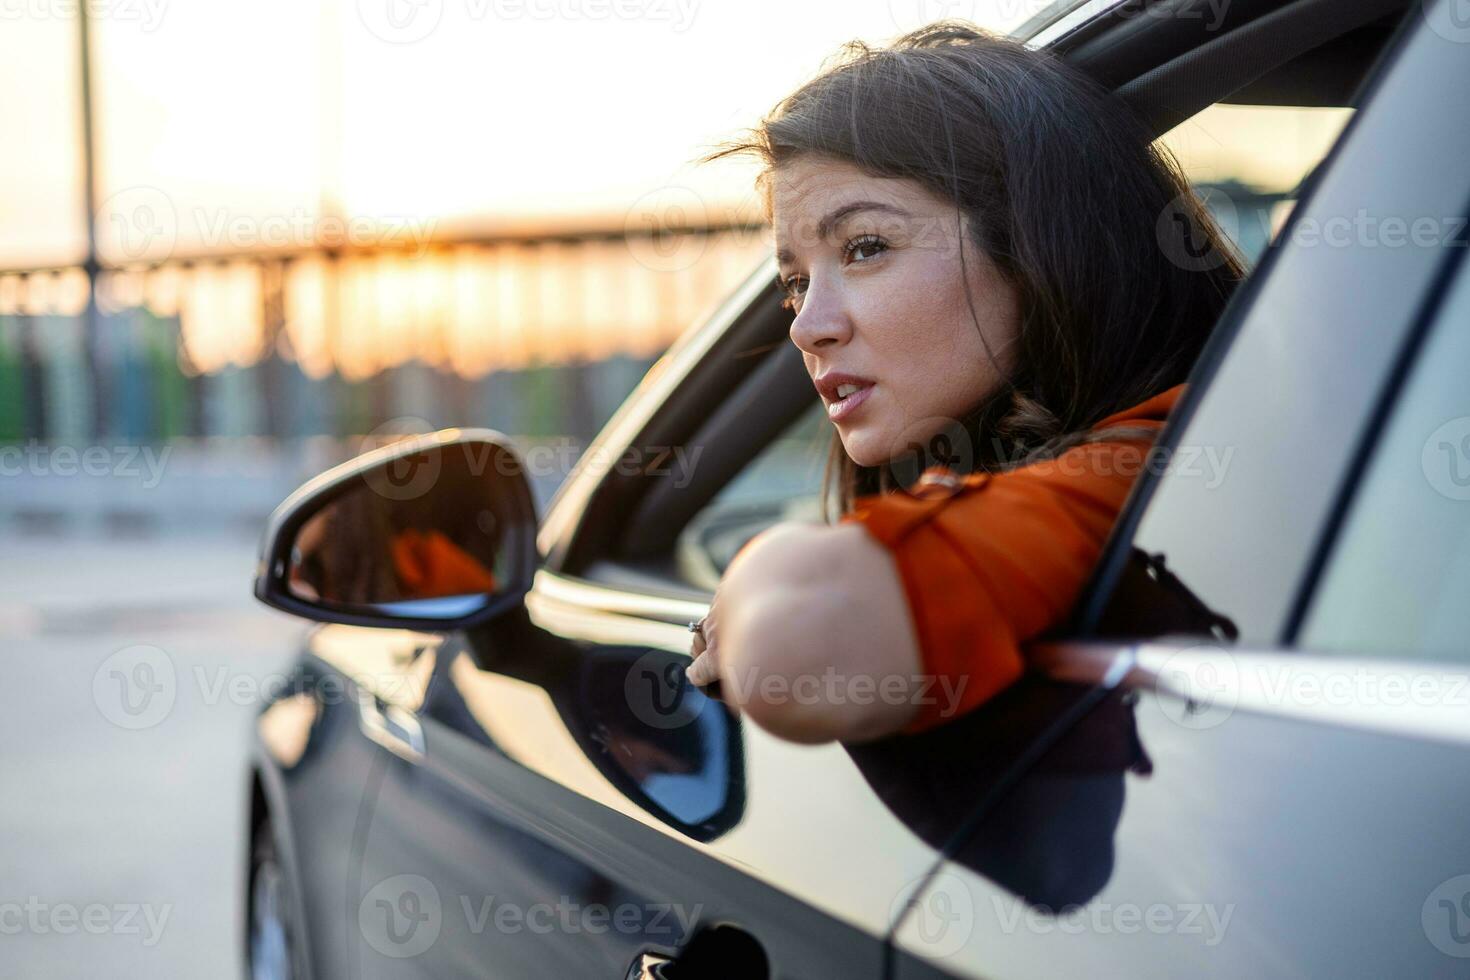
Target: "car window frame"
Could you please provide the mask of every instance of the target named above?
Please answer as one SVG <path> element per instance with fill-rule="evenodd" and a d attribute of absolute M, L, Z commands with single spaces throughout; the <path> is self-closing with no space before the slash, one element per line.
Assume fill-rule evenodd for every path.
<path fill-rule="evenodd" d="M 613 455 L 648 445 L 650 434 L 694 433 L 694 421 L 686 416 L 671 426 L 664 406 L 688 399 L 689 392 L 744 382 L 764 358 L 750 357 L 786 343 L 786 326 L 772 327 L 781 318 L 773 258 L 767 258 L 707 321 L 685 333 L 589 448 Z M 606 525 L 620 523 L 656 488 L 657 480 L 611 472 L 589 479 L 583 458 L 554 498 L 538 539 L 545 560 L 544 571 L 561 577 L 686 599 L 709 595 L 659 568 L 618 560 L 615 534 Z M 1066 57 L 1081 58 L 1088 72 L 1106 71 L 1111 34 L 1117 34 L 1130 65 L 1153 48 L 1166 61 L 1185 41 L 1161 25 L 1123 16 L 1126 3 L 1111 4 L 1046 45 Z M 1240 288 L 1232 306 L 1245 308 L 1275 262 L 1275 249 L 1270 246 Z M 1306 181 L 1292 220 L 1316 189 L 1319 177 L 1346 141 L 1357 120 L 1356 112 L 1329 152 Z M 1228 307 L 1196 368 L 1221 359 L 1233 336 L 1222 327 L 1232 311 Z M 1120 529 L 1136 522 L 1154 487 L 1141 479 L 1133 494 L 1141 504 L 1130 503 L 1119 519 Z M 1174 413 L 1180 423 L 1191 414 L 1206 385 L 1192 384 Z M 758 445 L 737 455 L 721 455 L 721 465 L 735 473 L 761 451 Z M 1279 5 L 1272 0 L 1251 0 L 1238 10 L 1242 23 Z M 707 442 L 704 449 L 725 454 L 725 447 Z M 741 369 L 730 369 L 730 360 L 746 360 Z M 1103 557 L 1116 550 L 1110 542 Z M 1084 602 L 1096 590 L 1084 590 Z M 1364 91 L 1372 88 L 1372 72 Z"/>
<path fill-rule="evenodd" d="M 1406 39 L 1416 19 L 1406 18 L 1367 78 L 1356 110 L 1323 160 L 1312 172 L 1286 222 L 1229 303 L 1190 375 L 1186 389 L 1155 444 L 1170 455 L 1184 444 L 1209 442 L 1198 430 L 1231 431 L 1234 421 L 1249 412 L 1245 393 L 1230 391 L 1221 375 L 1249 357 L 1242 345 L 1269 343 L 1271 319 L 1282 316 L 1278 307 L 1300 305 L 1305 299 L 1291 292 L 1296 282 L 1277 269 L 1285 260 L 1298 262 L 1289 272 L 1300 273 L 1300 250 L 1291 247 L 1297 229 L 1336 199 L 1365 199 L 1359 192 L 1366 183 L 1369 202 L 1380 203 L 1372 189 L 1383 186 L 1373 166 L 1350 172 L 1338 164 L 1346 154 L 1358 162 L 1375 151 L 1393 154 L 1392 142 L 1362 144 L 1395 120 L 1375 120 L 1370 135 L 1364 135 L 1365 109 L 1395 80 L 1397 67 L 1405 63 Z M 1360 476 L 1354 469 L 1377 410 L 1396 390 L 1396 375 L 1420 325 L 1420 319 L 1437 286 L 1439 260 L 1426 254 L 1416 264 L 1418 289 L 1373 296 L 1392 312 L 1379 318 L 1381 350 L 1348 363 L 1346 375 L 1331 371 L 1333 390 L 1353 388 L 1374 393 L 1364 405 L 1359 424 L 1345 426 L 1330 452 L 1320 440 L 1306 445 L 1309 464 L 1296 470 L 1284 466 L 1268 476 L 1278 497 L 1295 491 L 1292 473 L 1306 470 L 1330 485 L 1310 511 L 1310 542 L 1300 550 L 1300 569 L 1276 584 L 1290 596 L 1282 602 L 1275 628 L 1249 640 L 1258 645 L 1285 645 L 1294 633 L 1334 527 L 1333 519 Z M 1160 497 L 1181 484 L 1155 468 L 1139 476 L 1109 536 L 1100 559 L 1075 608 L 1066 635 L 1106 639 L 1096 631 L 1135 548 L 1152 553 L 1151 542 L 1139 538 Z M 1318 293 L 1350 295 L 1364 272 L 1373 272 L 1375 253 L 1369 248 L 1355 267 L 1331 273 L 1332 286 L 1317 284 Z M 1454 177 L 1430 166 L 1431 175 L 1414 186 L 1428 193 L 1437 185 L 1441 200 L 1461 200 L 1462 194 L 1450 190 Z M 1297 332 L 1310 330 L 1321 348 L 1343 340 L 1335 323 L 1312 323 L 1291 325 Z M 1397 74 L 1397 84 L 1409 86 L 1423 82 Z M 1321 386 L 1298 387 L 1320 400 Z M 1397 179 L 1387 189 L 1404 192 Z M 1419 121 L 1399 119 L 1411 128 Z M 1323 247 L 1316 255 L 1334 253 Z"/>
<path fill-rule="evenodd" d="M 1470 324 L 1458 325 L 1444 321 L 1456 292 L 1470 291 L 1470 248 L 1448 249 L 1431 288 L 1423 298 L 1418 317 L 1397 361 L 1393 364 L 1387 390 L 1380 399 L 1356 449 L 1350 471 L 1354 478 L 1345 483 L 1330 515 L 1286 628 L 1283 642 L 1286 647 L 1306 649 L 1302 639 L 1315 603 L 1323 595 L 1333 560 L 1347 536 L 1351 516 L 1358 501 L 1368 491 L 1374 463 L 1384 444 L 1396 410 L 1414 383 L 1415 369 L 1421 364 L 1437 330 L 1456 327 L 1470 331 Z M 1401 651 L 1381 651 L 1386 659 L 1410 662 L 1424 658 Z M 1461 209 L 1463 215 L 1470 215 L 1470 198 Z M 1332 651 L 1336 655 L 1351 657 L 1354 652 Z"/>

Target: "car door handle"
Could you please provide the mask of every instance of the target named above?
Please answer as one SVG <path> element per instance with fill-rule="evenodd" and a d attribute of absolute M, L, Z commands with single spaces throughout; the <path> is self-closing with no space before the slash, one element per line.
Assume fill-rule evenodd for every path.
<path fill-rule="evenodd" d="M 424 744 L 422 728 L 416 717 L 412 713 L 397 705 L 390 704 L 384 709 L 379 709 L 377 697 L 360 687 L 357 691 L 361 729 L 366 737 L 409 761 L 419 761 L 424 755 Z"/>

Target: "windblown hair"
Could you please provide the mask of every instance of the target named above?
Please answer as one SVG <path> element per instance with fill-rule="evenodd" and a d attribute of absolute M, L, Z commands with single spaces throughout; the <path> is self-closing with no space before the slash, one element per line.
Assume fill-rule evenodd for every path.
<path fill-rule="evenodd" d="M 1021 313 L 1014 368 L 1001 386 L 960 422 L 973 450 L 970 470 L 998 471 L 1046 458 L 1104 435 L 1088 431 L 1099 421 L 1185 380 L 1246 265 L 1187 183 L 1177 162 L 1151 135 L 1132 110 L 1093 79 L 1051 54 L 957 21 L 939 21 L 878 49 L 856 40 L 845 45 L 835 63 L 779 103 L 753 130 L 702 158 L 703 163 L 736 154 L 755 154 L 765 165 L 756 182 L 769 220 L 775 170 L 797 158 L 824 157 L 851 163 L 870 176 L 914 179 L 968 217 L 973 241 L 1018 293 Z M 857 497 L 903 484 L 893 463 L 865 468 L 848 457 L 835 433 L 825 479 L 824 507 L 835 495 L 841 511 L 849 511 Z M 962 249 L 956 273 L 965 275 Z"/>

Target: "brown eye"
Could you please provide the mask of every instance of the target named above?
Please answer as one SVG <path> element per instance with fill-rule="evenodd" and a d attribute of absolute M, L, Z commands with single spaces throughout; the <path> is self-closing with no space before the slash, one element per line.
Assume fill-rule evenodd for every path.
<path fill-rule="evenodd" d="M 785 295 L 781 303 L 782 308 L 795 311 L 796 307 L 796 302 L 800 295 L 796 290 L 796 284 L 801 281 L 801 277 L 793 276 L 779 282 L 779 286 Z"/>
<path fill-rule="evenodd" d="M 866 261 L 887 250 L 888 244 L 880 236 L 868 234 L 857 237 L 848 241 L 844 247 L 844 254 L 851 260 L 856 253 L 868 253 L 854 261 Z"/>

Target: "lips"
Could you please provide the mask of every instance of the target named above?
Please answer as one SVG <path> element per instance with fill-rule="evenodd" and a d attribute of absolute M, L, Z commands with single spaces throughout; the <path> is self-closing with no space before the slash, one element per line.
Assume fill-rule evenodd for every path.
<path fill-rule="evenodd" d="M 848 416 L 860 406 L 868 398 L 876 384 L 873 380 L 860 376 L 837 372 L 830 372 L 814 379 L 814 383 L 825 403 L 831 420 L 837 421 Z"/>

